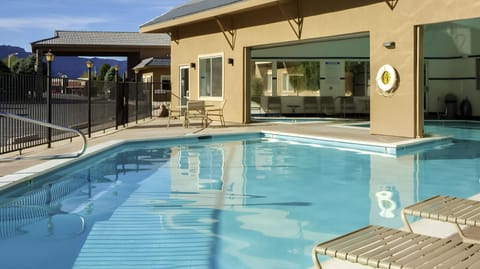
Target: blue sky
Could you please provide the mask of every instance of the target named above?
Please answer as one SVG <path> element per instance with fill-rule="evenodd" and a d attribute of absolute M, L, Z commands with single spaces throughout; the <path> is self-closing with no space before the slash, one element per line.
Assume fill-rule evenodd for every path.
<path fill-rule="evenodd" d="M 0 45 L 8 45 L 22 47 L 27 51 L 31 51 L 30 43 L 43 39 L 53 37 L 55 30 L 96 31 L 115 31 L 138 32 L 140 25 L 164 13 L 172 8 L 190 1 L 190 0 L 88 0 L 2 0 L 0 20 Z"/>

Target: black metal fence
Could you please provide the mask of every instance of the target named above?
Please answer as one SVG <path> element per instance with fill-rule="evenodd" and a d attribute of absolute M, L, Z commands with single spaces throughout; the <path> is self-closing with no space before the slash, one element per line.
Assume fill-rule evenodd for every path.
<path fill-rule="evenodd" d="M 0 112 L 4 112 L 18 115 L 41 121 L 48 122 L 48 116 L 51 112 L 51 123 L 80 130 L 85 133 L 100 131 L 121 126 L 153 116 L 154 110 L 153 98 L 156 85 L 152 83 L 128 82 L 94 81 L 82 80 L 63 78 L 52 78 L 50 90 L 51 94 L 50 102 L 47 102 L 48 96 L 48 79 L 40 75 L 27 75 L 5 74 L 0 73 Z M 48 128 L 3 117 L 0 117 L 0 154 L 16 151 L 52 142 L 70 138 L 76 134 L 55 130 L 48 131 Z M 90 99 L 88 92 L 90 88 Z M 91 116 L 89 121 L 89 112 Z"/>

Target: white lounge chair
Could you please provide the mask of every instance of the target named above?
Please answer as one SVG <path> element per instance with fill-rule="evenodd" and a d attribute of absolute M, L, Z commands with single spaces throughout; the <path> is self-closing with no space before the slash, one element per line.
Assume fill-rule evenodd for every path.
<path fill-rule="evenodd" d="M 454 269 L 480 268 L 480 244 L 462 242 L 461 238 L 449 239 L 436 238 L 379 226 L 372 225 L 323 243 L 316 245 L 313 249 L 312 258 L 316 268 L 322 268 L 317 255 L 324 255 L 339 259 L 372 267 L 373 268 L 396 269 Z"/>
<path fill-rule="evenodd" d="M 409 231 L 413 231 L 411 226 L 408 220 L 408 216 L 414 216 L 439 221 L 447 222 L 455 224 L 462 239 L 467 242 L 480 243 L 480 240 L 466 237 L 462 228 L 462 225 L 474 227 L 480 227 L 480 202 L 472 200 L 455 197 L 438 195 L 402 209 L 402 218 L 405 225 Z"/>

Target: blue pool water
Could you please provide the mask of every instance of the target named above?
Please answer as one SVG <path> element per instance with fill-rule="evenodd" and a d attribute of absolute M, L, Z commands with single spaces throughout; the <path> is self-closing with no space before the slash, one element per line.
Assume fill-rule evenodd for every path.
<path fill-rule="evenodd" d="M 402 207 L 437 194 L 452 195 L 466 198 L 480 192 L 480 129 L 478 124 L 451 124 L 437 123 L 426 126 L 426 132 L 455 137 L 450 144 L 397 157 L 328 147 L 318 144 L 279 139 L 257 134 L 129 143 L 85 159 L 3 192 L 0 197 L 0 255 L 2 268 L 270 268 L 307 268 L 312 265 L 310 255 L 312 245 L 368 224 L 376 224 L 394 227 L 402 226 L 399 214 Z"/>

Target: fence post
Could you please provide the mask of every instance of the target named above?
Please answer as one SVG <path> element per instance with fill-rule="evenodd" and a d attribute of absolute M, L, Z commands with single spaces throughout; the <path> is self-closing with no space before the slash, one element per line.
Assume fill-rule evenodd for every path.
<path fill-rule="evenodd" d="M 149 114 L 150 112 L 150 119 L 154 118 L 153 117 L 153 97 L 154 89 L 152 88 L 155 88 L 151 86 L 154 84 L 150 85 L 149 90 L 150 88 L 150 94 L 149 92 L 150 98 L 150 109 Z"/>
<path fill-rule="evenodd" d="M 120 121 L 119 117 L 120 111 L 120 91 L 118 85 L 118 84 L 115 79 L 114 86 L 115 84 L 115 129 L 118 130 L 119 121 Z"/>

